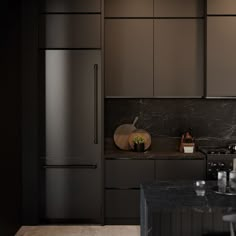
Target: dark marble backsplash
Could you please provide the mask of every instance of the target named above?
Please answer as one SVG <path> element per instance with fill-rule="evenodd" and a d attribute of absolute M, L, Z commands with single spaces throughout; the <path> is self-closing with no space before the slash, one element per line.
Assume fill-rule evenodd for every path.
<path fill-rule="evenodd" d="M 135 117 L 136 116 L 140 117 L 135 127 L 147 130 L 154 137 L 158 137 L 173 138 L 180 137 L 182 133 L 190 128 L 192 129 L 193 135 L 197 140 L 215 140 L 216 142 L 236 140 L 236 100 L 220 99 L 143 99 L 107 98 L 105 101 L 105 137 L 112 137 L 116 127 L 124 123 L 132 123 Z"/>

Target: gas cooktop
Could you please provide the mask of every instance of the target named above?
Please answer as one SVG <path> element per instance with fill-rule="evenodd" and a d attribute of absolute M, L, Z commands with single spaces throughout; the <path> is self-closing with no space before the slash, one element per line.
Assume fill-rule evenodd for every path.
<path fill-rule="evenodd" d="M 236 158 L 236 154 L 235 149 L 230 148 L 233 146 L 224 147 L 206 146 L 202 147 L 199 147 L 199 151 L 200 151 L 206 155 L 207 163 L 206 176 L 208 180 L 217 180 L 217 177 L 218 171 L 226 171 L 228 174 L 233 168 L 233 159 Z"/>
<path fill-rule="evenodd" d="M 199 150 L 205 154 L 212 155 L 223 155 L 236 154 L 236 153 L 232 152 L 233 151 L 225 147 L 217 147 L 207 146 L 205 147 L 199 147 Z"/>

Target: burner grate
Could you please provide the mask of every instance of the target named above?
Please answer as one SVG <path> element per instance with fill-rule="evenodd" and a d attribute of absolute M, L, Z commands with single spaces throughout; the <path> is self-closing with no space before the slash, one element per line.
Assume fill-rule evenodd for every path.
<path fill-rule="evenodd" d="M 214 149 L 216 150 L 209 150 L 208 149 L 207 154 L 227 154 L 231 153 L 227 150 L 220 150 Z"/>
<path fill-rule="evenodd" d="M 226 155 L 231 154 L 231 152 L 228 148 L 216 147 L 201 147 L 203 148 L 199 148 L 199 150 L 206 154 L 213 155 Z"/>

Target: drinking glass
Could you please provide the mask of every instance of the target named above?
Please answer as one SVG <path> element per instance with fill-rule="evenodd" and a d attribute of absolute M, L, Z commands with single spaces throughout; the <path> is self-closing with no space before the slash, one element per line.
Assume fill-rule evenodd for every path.
<path fill-rule="evenodd" d="M 221 192 L 226 192 L 227 182 L 227 175 L 226 171 L 218 171 L 218 181 L 217 183 L 218 187 L 218 191 Z"/>
<path fill-rule="evenodd" d="M 197 195 L 198 196 L 205 196 L 205 185 L 207 183 L 203 180 L 199 180 L 194 183 L 194 188 Z"/>
<path fill-rule="evenodd" d="M 236 171 L 231 171 L 229 175 L 229 183 L 230 191 L 232 192 L 236 192 Z"/>

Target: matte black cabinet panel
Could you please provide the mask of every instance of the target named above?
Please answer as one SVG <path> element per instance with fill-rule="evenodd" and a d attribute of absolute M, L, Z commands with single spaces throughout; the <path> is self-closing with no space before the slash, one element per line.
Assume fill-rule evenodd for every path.
<path fill-rule="evenodd" d="M 205 172 L 206 164 L 205 160 L 159 160 L 157 161 L 156 162 L 156 179 L 159 180 L 190 180 L 205 179 Z"/>
<path fill-rule="evenodd" d="M 236 17 L 208 17 L 207 24 L 207 96 L 211 97 L 215 97 L 236 96 L 236 89 L 235 91 L 236 83 L 236 62 L 235 58 L 236 52 Z"/>
<path fill-rule="evenodd" d="M 217 14 L 221 15 L 221 14 L 225 15 L 230 14 L 236 14 L 236 1 L 234 0 L 223 0 L 225 1 L 219 0 L 207 0 L 207 14 Z"/>
<path fill-rule="evenodd" d="M 101 151 L 101 106 L 102 102 L 101 85 L 101 60 L 100 51 L 60 50 L 46 50 L 45 54 L 46 92 L 46 150 L 47 164 L 59 165 L 74 164 L 95 164 L 100 161 Z"/>
<path fill-rule="evenodd" d="M 105 193 L 105 217 L 108 218 L 138 218 L 140 213 L 139 207 L 140 205 L 140 191 L 138 190 L 106 190 Z"/>
<path fill-rule="evenodd" d="M 49 48 L 101 48 L 100 37 L 100 14 L 96 14 L 92 15 L 88 14 L 49 14 L 47 15 L 43 15 L 41 19 L 41 27 L 40 46 L 44 48 L 44 47 Z"/>
<path fill-rule="evenodd" d="M 100 12 L 101 10 L 101 1 L 99 0 L 45 0 L 45 11 L 48 12 Z"/>
<path fill-rule="evenodd" d="M 153 20 L 149 19 L 106 19 L 105 22 L 105 90 L 106 96 L 129 96 L 138 97 L 153 96 Z"/>
<path fill-rule="evenodd" d="M 199 97 L 203 96 L 203 52 L 203 43 L 204 39 L 203 32 L 203 20 L 199 19 L 162 19 L 154 21 L 154 39 L 155 37 L 154 46 L 154 96 L 189 97 Z"/>
<path fill-rule="evenodd" d="M 129 0 L 105 0 L 105 17 L 152 17 L 153 15 L 153 0 L 135 0 L 137 1 Z"/>
<path fill-rule="evenodd" d="M 45 170 L 46 180 L 46 197 L 45 195 L 46 207 L 45 218 L 53 220 L 74 219 L 98 219 L 101 215 L 101 188 L 100 175 L 98 170 L 81 169 L 49 168 Z"/>
<path fill-rule="evenodd" d="M 199 17 L 204 15 L 204 1 L 202 0 L 154 0 L 154 16 L 161 17 Z"/>
<path fill-rule="evenodd" d="M 105 168 L 106 172 L 105 177 L 105 187 L 109 188 L 139 188 L 141 183 L 152 181 L 155 179 L 155 174 L 154 161 L 150 160 L 106 160 L 106 164 Z"/>

